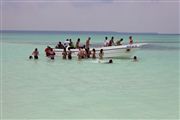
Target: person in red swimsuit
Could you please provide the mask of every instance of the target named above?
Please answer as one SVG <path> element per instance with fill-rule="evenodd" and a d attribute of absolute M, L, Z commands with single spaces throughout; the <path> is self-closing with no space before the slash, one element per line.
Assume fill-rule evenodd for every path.
<path fill-rule="evenodd" d="M 129 44 L 133 44 L 133 40 L 131 35 L 129 38 Z"/>
<path fill-rule="evenodd" d="M 114 43 L 114 37 L 112 35 L 110 42 L 109 40 L 109 45 L 108 46 L 116 45 Z"/>
<path fill-rule="evenodd" d="M 47 46 L 47 48 L 45 50 L 46 56 L 49 57 L 51 49 L 53 49 L 49 46 Z"/>

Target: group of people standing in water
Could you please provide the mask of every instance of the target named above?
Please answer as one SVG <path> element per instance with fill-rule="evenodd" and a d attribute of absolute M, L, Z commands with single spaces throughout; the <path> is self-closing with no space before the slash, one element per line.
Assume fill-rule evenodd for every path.
<path fill-rule="evenodd" d="M 104 53 L 102 48 L 98 54 L 98 56 L 96 56 L 96 50 L 94 49 L 93 48 L 90 52 L 89 48 L 79 48 L 79 51 L 77 55 L 78 57 L 78 59 L 90 58 L 97 59 L 95 58 L 103 59 Z"/>
<path fill-rule="evenodd" d="M 95 58 L 103 59 L 104 53 L 103 49 L 100 49 L 99 54 L 98 52 L 98 56 L 96 56 L 97 54 L 96 55 L 96 50 L 94 49 L 90 50 L 90 43 L 91 37 L 88 37 L 87 41 L 86 39 L 85 45 L 81 46 L 80 42 L 80 38 L 78 38 L 75 45 L 74 44 L 71 39 L 66 39 L 66 40 L 63 44 L 60 42 L 54 47 L 57 49 L 63 49 L 62 54 L 62 58 L 65 59 L 70 59 L 68 60 L 72 59 L 72 53 L 71 49 L 79 49 L 78 54 L 77 53 L 78 59 L 81 59 L 90 58 L 97 59 Z M 122 38 L 119 40 L 115 42 L 114 43 L 114 39 L 113 35 L 109 41 L 108 38 L 109 37 L 105 37 L 104 43 L 104 47 L 110 46 L 121 45 L 122 45 L 123 38 Z M 55 53 L 53 49 L 49 46 L 48 45 L 46 49 L 45 47 L 46 58 L 47 57 L 53 60 L 54 59 L 56 54 Z M 34 56 L 34 59 L 38 59 L 39 53 L 38 49 L 36 47 L 34 51 L 33 50 L 32 56 L 29 56 L 29 59 L 32 59 Z M 131 35 L 129 38 L 129 44 L 133 44 L 133 40 Z M 111 61 L 112 63 L 112 60 Z"/>

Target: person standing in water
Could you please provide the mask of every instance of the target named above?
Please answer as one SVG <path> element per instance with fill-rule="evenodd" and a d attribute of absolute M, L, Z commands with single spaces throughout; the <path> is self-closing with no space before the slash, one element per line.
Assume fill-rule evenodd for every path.
<path fill-rule="evenodd" d="M 69 60 L 73 59 L 72 58 L 72 54 L 71 56 L 72 53 L 70 49 L 71 48 L 68 48 L 67 55 Z"/>
<path fill-rule="evenodd" d="M 34 57 L 34 59 L 38 59 L 39 53 L 38 49 L 36 47 L 32 54 Z"/>
<path fill-rule="evenodd" d="M 67 54 L 66 49 L 65 47 L 64 50 L 62 53 L 62 58 L 65 59 L 66 59 Z"/>
<path fill-rule="evenodd" d="M 92 58 L 95 59 L 96 57 L 96 50 L 94 48 L 92 51 Z"/>
<path fill-rule="evenodd" d="M 49 57 L 51 49 L 53 49 L 49 46 L 46 46 L 48 47 L 44 50 L 46 54 L 46 57 Z"/>
<path fill-rule="evenodd" d="M 55 54 L 55 53 L 52 48 L 51 48 L 49 52 L 49 56 L 48 57 L 53 60 L 54 60 Z"/>
<path fill-rule="evenodd" d="M 79 48 L 79 51 L 77 55 L 78 56 L 78 60 L 85 58 L 84 52 L 83 48 Z"/>
<path fill-rule="evenodd" d="M 104 54 L 103 49 L 101 49 L 99 55 L 99 59 L 103 59 Z"/>
<path fill-rule="evenodd" d="M 88 47 L 87 49 L 86 47 L 85 52 L 85 56 L 86 58 L 90 58 L 91 52 Z"/>

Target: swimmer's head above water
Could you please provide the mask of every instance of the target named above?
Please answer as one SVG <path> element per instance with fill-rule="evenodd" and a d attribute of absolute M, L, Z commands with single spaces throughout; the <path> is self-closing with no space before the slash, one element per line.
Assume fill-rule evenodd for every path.
<path fill-rule="evenodd" d="M 112 59 L 110 59 L 108 63 L 113 63 Z"/>

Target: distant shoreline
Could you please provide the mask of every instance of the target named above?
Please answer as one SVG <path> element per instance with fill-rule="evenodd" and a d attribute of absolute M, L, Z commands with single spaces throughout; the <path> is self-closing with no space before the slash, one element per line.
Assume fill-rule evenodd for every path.
<path fill-rule="evenodd" d="M 53 31 L 39 30 L 3 30 L 0 32 L 5 33 L 36 33 L 34 34 L 41 33 L 50 33 L 54 34 L 52 33 L 57 34 L 100 34 L 115 35 L 180 35 L 180 34 L 170 33 L 144 33 L 138 32 L 140 33 L 127 32 L 123 32 L 107 31 L 59 31 L 51 30 Z"/>

